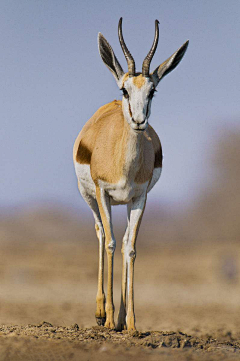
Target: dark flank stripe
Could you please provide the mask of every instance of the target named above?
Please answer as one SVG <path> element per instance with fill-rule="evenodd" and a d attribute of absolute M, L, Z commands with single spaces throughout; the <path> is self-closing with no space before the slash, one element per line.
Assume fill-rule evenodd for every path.
<path fill-rule="evenodd" d="M 161 147 L 160 147 L 155 154 L 155 157 L 154 168 L 157 168 L 162 167 L 162 161 L 163 157 L 162 155 L 162 151 Z"/>
<path fill-rule="evenodd" d="M 85 145 L 80 142 L 77 153 L 76 160 L 78 163 L 83 164 L 90 164 L 91 160 L 91 152 Z"/>

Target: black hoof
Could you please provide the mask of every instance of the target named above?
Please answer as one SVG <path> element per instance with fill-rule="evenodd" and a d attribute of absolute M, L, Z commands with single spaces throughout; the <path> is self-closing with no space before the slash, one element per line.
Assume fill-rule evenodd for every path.
<path fill-rule="evenodd" d="M 119 323 L 116 328 L 117 331 L 122 331 L 127 329 L 126 324 L 127 323 Z"/>
<path fill-rule="evenodd" d="M 106 319 L 106 317 L 96 317 L 96 321 L 98 326 L 104 326 Z"/>

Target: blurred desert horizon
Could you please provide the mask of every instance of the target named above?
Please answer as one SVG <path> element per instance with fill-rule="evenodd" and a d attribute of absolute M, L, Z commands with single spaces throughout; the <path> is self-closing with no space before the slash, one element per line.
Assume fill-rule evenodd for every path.
<path fill-rule="evenodd" d="M 205 241 L 214 242 L 240 242 L 240 224 L 239 220 L 240 210 L 240 194 L 239 190 L 240 176 L 239 158 L 240 150 L 240 128 L 229 128 L 219 133 L 216 143 L 211 145 L 213 152 L 201 164 L 203 173 L 210 171 L 211 177 L 207 176 L 207 181 L 196 193 L 195 197 L 191 203 L 180 205 L 175 209 L 162 201 L 160 197 L 154 200 L 148 201 L 144 215 L 137 244 L 144 247 L 150 243 L 178 242 L 182 241 L 201 242 Z M 9 242 L 42 241 L 89 242 L 96 243 L 96 239 L 93 219 L 91 211 L 85 203 L 78 191 L 76 182 L 76 197 L 79 201 L 79 207 L 59 201 L 50 201 L 32 202 L 11 207 L 0 207 L 0 230 L 1 234 L 0 243 Z M 126 224 L 126 206 L 121 206 L 113 207 L 113 219 L 117 242 L 121 242 Z M 161 187 L 161 178 L 156 187 Z"/>

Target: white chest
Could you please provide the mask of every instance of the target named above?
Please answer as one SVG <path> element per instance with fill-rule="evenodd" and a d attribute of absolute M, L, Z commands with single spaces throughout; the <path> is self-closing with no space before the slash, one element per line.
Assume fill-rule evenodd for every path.
<path fill-rule="evenodd" d="M 125 204 L 129 202 L 133 198 L 140 196 L 142 193 L 146 192 L 149 182 L 146 182 L 142 184 L 138 184 L 133 181 L 130 181 L 123 177 L 119 182 L 115 184 L 109 183 L 103 181 L 99 181 L 100 187 L 106 190 L 111 198 L 111 204 L 115 205 L 118 204 Z M 80 164 L 76 162 L 75 165 L 75 169 L 77 177 L 82 189 L 88 194 L 95 198 L 96 198 L 96 188 L 91 176 L 90 170 L 90 166 L 86 164 Z"/>

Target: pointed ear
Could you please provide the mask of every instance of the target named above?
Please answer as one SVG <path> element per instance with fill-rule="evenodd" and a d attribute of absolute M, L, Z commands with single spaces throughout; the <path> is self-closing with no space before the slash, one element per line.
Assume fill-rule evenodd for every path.
<path fill-rule="evenodd" d="M 182 59 L 187 49 L 189 41 L 187 40 L 177 51 L 164 62 L 154 70 L 154 72 L 150 75 L 152 75 L 155 86 L 158 84 L 161 79 L 175 68 L 179 63 Z"/>
<path fill-rule="evenodd" d="M 98 36 L 98 42 L 99 52 L 101 57 L 103 61 L 112 73 L 117 81 L 118 85 L 120 84 L 120 81 L 124 74 L 124 72 L 115 55 L 111 46 L 110 45 L 101 33 L 99 33 Z"/>

